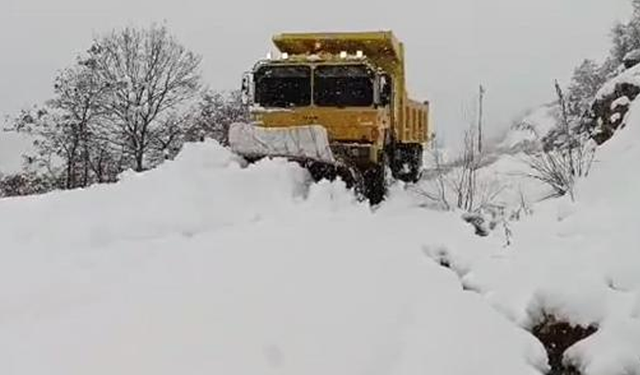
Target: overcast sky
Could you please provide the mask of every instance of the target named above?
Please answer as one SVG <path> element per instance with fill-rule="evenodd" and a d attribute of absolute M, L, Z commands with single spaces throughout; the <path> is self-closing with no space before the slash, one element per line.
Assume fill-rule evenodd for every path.
<path fill-rule="evenodd" d="M 203 73 L 207 84 L 216 89 L 238 88 L 241 75 L 255 60 L 264 56 L 270 47 L 270 36 L 276 32 L 318 30 L 330 31 L 392 29 L 406 43 L 410 93 L 417 99 L 431 99 L 435 131 L 449 139 L 455 139 L 469 118 L 474 116 L 477 85 L 482 82 L 487 87 L 487 120 L 494 130 L 503 126 L 523 110 L 550 100 L 553 96 L 552 82 L 556 78 L 566 81 L 575 65 L 586 57 L 601 59 L 607 52 L 609 27 L 618 19 L 624 19 L 630 11 L 629 0 L 336 0 L 307 1 L 297 0 L 244 0 L 238 1 L 190 0 L 0 0 L 0 115 L 11 114 L 25 106 L 50 97 L 52 80 L 57 70 L 73 63 L 76 55 L 88 47 L 93 35 L 127 25 L 147 25 L 152 22 L 165 22 L 181 41 L 203 56 Z"/>

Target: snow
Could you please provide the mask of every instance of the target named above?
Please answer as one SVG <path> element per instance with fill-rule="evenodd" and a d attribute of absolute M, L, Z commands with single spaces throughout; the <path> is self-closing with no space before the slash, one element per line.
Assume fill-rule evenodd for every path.
<path fill-rule="evenodd" d="M 596 333 L 568 349 L 563 359 L 586 375 L 640 374 L 640 235 L 638 231 L 640 178 L 636 169 L 640 154 L 640 100 L 635 100 L 624 120 L 627 125 L 599 149 L 591 174 L 577 185 L 575 203 L 568 198 L 541 201 L 546 188 L 528 177 L 523 153 L 504 154 L 479 171 L 479 180 L 488 192 L 500 187 L 494 203 L 509 211 L 526 201 L 532 210 L 509 224 L 511 246 L 505 246 L 505 231 L 497 229 L 480 239 L 458 213 L 427 210 L 417 186 L 393 185 L 387 202 L 375 209 L 357 201 L 341 182 L 311 184 L 307 171 L 280 158 L 249 164 L 214 142 L 189 144 L 176 160 L 147 173 L 125 173 L 119 183 L 39 196 L 0 200 L 0 373 L 5 374 L 253 374 L 541 374 L 548 370 L 543 345 L 527 332 L 549 314 L 570 324 L 597 328 Z M 549 108 L 532 116 L 548 120 Z M 507 145 L 527 139 L 514 135 Z"/>
<path fill-rule="evenodd" d="M 466 251 L 456 252 L 450 258 L 461 262 L 468 271 L 461 278 L 468 289 L 479 291 L 498 310 L 522 327 L 531 327 L 539 322 L 545 313 L 575 325 L 598 327 L 598 333 L 572 347 L 565 355 L 565 361 L 575 365 L 586 375 L 640 374 L 640 321 L 638 313 L 640 290 L 640 254 L 638 247 L 640 236 L 637 229 L 640 219 L 638 191 L 640 182 L 635 165 L 640 157 L 640 101 L 635 101 L 625 123 L 630 124 L 599 150 L 591 175 L 578 185 L 578 197 L 575 203 L 566 199 L 543 202 L 535 207 L 535 214 L 518 223 L 513 223 L 514 243 L 507 255 L 494 249 L 494 256 L 470 256 Z"/>
<path fill-rule="evenodd" d="M 637 65 L 631 68 L 630 68 L 614 78 L 610 80 L 600 89 L 596 95 L 596 100 L 601 100 L 608 96 L 612 95 L 615 91 L 616 87 L 621 84 L 627 83 L 636 86 L 640 87 L 640 65 Z"/>
<path fill-rule="evenodd" d="M 485 208 L 502 209 L 507 216 L 515 211 L 526 209 L 531 205 L 550 196 L 552 192 L 547 186 L 537 180 L 532 179 L 529 175 L 533 173 L 529 165 L 530 156 L 519 150 L 518 152 L 501 154 L 494 160 L 486 156 L 488 163 L 477 171 L 476 182 L 478 191 L 475 208 L 480 209 Z M 445 197 L 450 206 L 456 204 L 458 196 L 455 187 L 463 173 L 462 165 L 455 165 L 449 170 L 443 161 L 443 170 L 445 174 L 443 180 L 445 187 Z M 416 185 L 409 188 L 417 197 L 427 195 L 431 197 L 441 197 L 441 186 L 438 180 L 427 176 Z M 425 165 L 432 171 L 437 169 L 434 155 L 428 155 Z"/>
<path fill-rule="evenodd" d="M 614 113 L 615 114 L 611 115 L 610 120 L 613 124 L 614 123 L 618 121 L 622 118 L 622 115 L 619 113 Z"/>
<path fill-rule="evenodd" d="M 611 110 L 615 110 L 616 108 L 621 107 L 628 106 L 631 102 L 631 100 L 626 96 L 622 96 L 612 102 L 611 105 Z"/>
<path fill-rule="evenodd" d="M 524 197 L 530 212 L 507 224 L 512 244 L 504 250 L 505 232 L 499 225 L 489 238 L 477 242 L 472 250 L 464 246 L 453 246 L 445 240 L 441 246 L 427 248 L 426 253 L 437 262 L 447 264 L 459 277 L 465 288 L 481 294 L 487 302 L 518 326 L 529 330 L 549 315 L 573 325 L 598 328 L 596 333 L 571 347 L 564 355 L 565 364 L 573 365 L 586 375 L 640 374 L 640 261 L 639 243 L 640 203 L 637 193 L 640 183 L 636 165 L 640 157 L 640 99 L 633 102 L 618 100 L 616 105 L 631 104 L 630 110 L 623 121 L 628 125 L 599 149 L 590 175 L 578 183 L 576 202 L 566 199 L 541 200 L 548 192 L 544 185 L 525 177 L 527 172 L 526 157 L 523 153 L 502 154 L 493 162 L 479 170 L 478 181 L 491 181 L 501 187 L 493 202 L 508 212 L 517 209 L 519 196 Z M 517 130 L 506 137 L 503 149 L 517 150 L 515 146 L 528 139 Z"/>
<path fill-rule="evenodd" d="M 626 54 L 623 58 L 623 61 L 636 61 L 640 60 L 640 49 L 635 49 Z"/>
<path fill-rule="evenodd" d="M 478 294 L 465 292 L 456 276 L 424 255 L 423 247 L 439 243 L 471 247 L 476 239 L 458 216 L 419 209 L 400 189 L 387 205 L 377 211 L 355 201 L 342 184 L 326 182 L 309 186 L 307 172 L 283 160 L 267 160 L 248 166 L 214 142 L 189 145 L 177 160 L 145 174 L 126 174 L 120 183 L 77 191 L 0 200 L 0 254 L 5 261 L 0 263 L 0 374 L 102 374 L 125 373 L 158 374 L 356 374 L 452 374 L 487 373 L 538 374 L 545 370 L 546 357 L 540 343 L 487 305 Z"/>

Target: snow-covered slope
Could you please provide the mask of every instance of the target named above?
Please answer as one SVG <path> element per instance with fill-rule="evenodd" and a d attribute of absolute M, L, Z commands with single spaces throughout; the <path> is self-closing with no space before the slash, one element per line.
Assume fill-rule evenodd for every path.
<path fill-rule="evenodd" d="M 453 259 L 461 258 L 464 270 L 470 270 L 461 276 L 467 288 L 480 291 L 501 312 L 523 327 L 531 327 L 541 321 L 544 315 L 552 315 L 561 320 L 577 325 L 598 327 L 594 335 L 570 348 L 564 355 L 565 363 L 573 365 L 586 375 L 640 374 L 640 233 L 637 228 L 640 223 L 640 198 L 637 193 L 640 189 L 640 177 L 636 165 L 640 157 L 640 101 L 635 101 L 631 109 L 625 129 L 621 130 L 599 150 L 591 175 L 580 182 L 577 203 L 572 203 L 567 199 L 550 201 L 537 206 L 533 215 L 523 222 L 513 224 L 514 244 L 508 253 L 495 252 L 500 256 L 480 257 L 470 262 L 468 251 L 454 254 Z"/>
<path fill-rule="evenodd" d="M 120 184 L 42 196 L 0 200 L 0 373 L 5 374 L 329 374 L 539 374 L 547 364 L 543 348 L 534 338 L 495 311 L 476 294 L 463 291 L 459 279 L 425 255 L 442 244 L 472 251 L 476 239 L 455 214 L 443 214 L 421 210 L 402 192 L 375 214 L 365 205 L 357 204 L 340 183 L 308 186 L 306 171 L 283 161 L 266 161 L 244 168 L 238 160 L 215 143 L 191 144 L 177 160 L 148 173 L 128 176 Z"/>
<path fill-rule="evenodd" d="M 528 125 L 512 128 L 498 148 L 503 152 L 478 172 L 479 190 L 496 192 L 492 204 L 507 208 L 507 212 L 518 209 L 518 199 L 522 197 L 533 211 L 517 222 L 505 222 L 506 226 L 499 225 L 488 241 L 479 241 L 472 252 L 466 247 L 450 247 L 446 245 L 434 252 L 433 259 L 443 259 L 456 271 L 466 288 L 484 295 L 487 301 L 516 324 L 529 330 L 553 320 L 598 330 L 593 335 L 571 346 L 563 355 L 564 365 L 576 367 L 583 375 L 640 374 L 640 197 L 640 177 L 636 166 L 640 158 L 640 99 L 632 101 L 627 98 L 625 105 L 631 105 L 622 122 L 628 124 L 599 149 L 590 175 L 579 183 L 576 203 L 566 198 L 533 204 L 549 193 L 549 188 L 526 176 L 528 170 L 527 155 L 521 151 L 529 147 L 540 148 L 539 139 L 556 126 L 553 106 L 540 108 L 526 116 L 523 122 Z M 608 83 L 602 92 L 610 91 L 618 82 L 629 82 L 638 72 L 632 70 Z M 421 188 L 437 198 L 438 183 L 423 180 Z M 496 245 L 505 235 L 510 235 L 512 244 L 507 251 Z M 456 201 L 454 196 L 448 196 L 450 202 Z M 455 168 L 450 174 L 455 178 Z"/>

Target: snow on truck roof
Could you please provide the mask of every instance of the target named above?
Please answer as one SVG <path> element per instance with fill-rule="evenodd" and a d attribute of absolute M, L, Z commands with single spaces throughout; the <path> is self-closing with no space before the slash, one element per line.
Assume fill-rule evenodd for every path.
<path fill-rule="evenodd" d="M 314 33 L 287 33 L 279 34 L 273 37 L 273 42 L 280 51 L 292 54 L 311 54 L 321 52 L 325 52 L 335 54 L 345 51 L 353 52 L 357 51 L 361 51 L 366 55 L 373 58 L 380 57 L 392 57 L 397 61 L 402 61 L 402 45 L 391 31 L 379 31 L 377 32 Z"/>

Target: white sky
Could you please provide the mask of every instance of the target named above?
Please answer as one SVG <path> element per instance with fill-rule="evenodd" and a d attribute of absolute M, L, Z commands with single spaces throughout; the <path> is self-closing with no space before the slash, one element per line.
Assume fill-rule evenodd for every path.
<path fill-rule="evenodd" d="M 87 48 L 93 35 L 126 25 L 146 25 L 152 22 L 166 22 L 179 39 L 204 57 L 203 70 L 205 82 L 215 89 L 237 89 L 241 74 L 270 49 L 270 36 L 276 32 L 318 30 L 330 31 L 392 29 L 406 43 L 410 92 L 417 99 L 429 98 L 432 103 L 434 127 L 439 134 L 450 140 L 456 139 L 465 125 L 475 114 L 475 97 L 478 84 L 482 82 L 487 88 L 487 120 L 495 132 L 525 109 L 553 99 L 553 79 L 567 80 L 573 68 L 585 57 L 600 59 L 607 53 L 609 28 L 616 19 L 624 19 L 630 11 L 629 0 L 361 0 L 357 1 L 339 0 L 304 1 L 300 0 L 245 0 L 237 1 L 191 0 L 169 1 L 151 0 L 0 0 L 0 116 L 14 113 L 21 108 L 48 98 L 56 71 L 73 63 L 76 55 Z"/>

